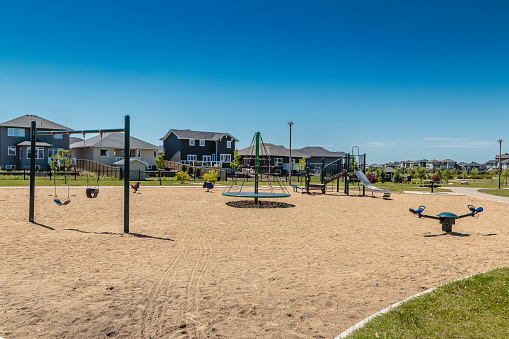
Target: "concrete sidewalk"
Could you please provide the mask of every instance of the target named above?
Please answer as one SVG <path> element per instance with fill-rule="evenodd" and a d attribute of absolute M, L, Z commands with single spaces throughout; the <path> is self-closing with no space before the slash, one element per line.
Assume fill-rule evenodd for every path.
<path fill-rule="evenodd" d="M 448 190 L 449 188 L 452 192 L 466 195 L 487 200 L 505 203 L 509 204 L 509 197 L 505 197 L 492 195 L 490 194 L 482 193 L 478 191 L 481 188 L 471 187 L 447 187 Z"/>

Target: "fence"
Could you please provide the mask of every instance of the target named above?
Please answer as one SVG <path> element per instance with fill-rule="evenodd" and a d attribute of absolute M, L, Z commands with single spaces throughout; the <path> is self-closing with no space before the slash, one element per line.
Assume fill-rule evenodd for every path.
<path fill-rule="evenodd" d="M 113 166 L 106 165 L 93 161 L 86 159 L 76 159 L 76 169 L 79 171 L 86 171 L 96 173 L 97 175 L 101 175 L 115 178 L 120 180 L 123 179 L 121 171 L 121 168 Z"/>

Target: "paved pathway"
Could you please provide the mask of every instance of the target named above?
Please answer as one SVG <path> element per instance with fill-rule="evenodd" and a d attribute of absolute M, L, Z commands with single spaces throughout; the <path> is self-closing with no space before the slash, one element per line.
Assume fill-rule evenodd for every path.
<path fill-rule="evenodd" d="M 448 190 L 449 188 L 452 192 L 466 195 L 487 200 L 505 203 L 509 204 L 509 197 L 504 197 L 492 195 L 490 194 L 482 193 L 478 191 L 481 188 L 471 187 L 447 187 Z"/>

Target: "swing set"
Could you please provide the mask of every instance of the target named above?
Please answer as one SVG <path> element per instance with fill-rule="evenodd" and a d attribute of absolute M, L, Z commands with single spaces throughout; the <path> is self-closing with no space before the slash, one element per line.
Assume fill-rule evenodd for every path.
<path fill-rule="evenodd" d="M 30 134 L 31 138 L 31 154 L 36 155 L 36 137 L 40 135 L 53 135 L 53 139 L 56 134 L 83 134 L 85 144 L 85 135 L 91 133 L 99 133 L 101 136 L 101 146 L 103 133 L 116 132 L 121 132 L 125 133 L 124 150 L 124 233 L 129 233 L 129 191 L 130 187 L 129 183 L 130 163 L 130 118 L 127 114 L 125 117 L 125 125 L 123 129 L 82 130 L 68 131 L 37 131 L 36 125 L 36 121 L 31 121 L 31 130 Z M 35 224 L 35 167 L 36 161 L 35 156 L 31 156 L 30 161 L 30 190 L 29 213 L 29 221 Z M 89 184 L 89 176 L 87 172 L 87 181 L 86 196 L 89 198 L 96 198 L 99 192 L 98 184 L 99 182 L 99 174 L 94 188 Z M 67 199 L 63 202 L 57 197 L 56 176 L 54 175 L 55 194 L 54 201 L 58 206 L 64 206 L 70 204 L 69 183 L 68 184 Z M 67 166 L 64 166 L 64 176 L 67 181 Z"/>

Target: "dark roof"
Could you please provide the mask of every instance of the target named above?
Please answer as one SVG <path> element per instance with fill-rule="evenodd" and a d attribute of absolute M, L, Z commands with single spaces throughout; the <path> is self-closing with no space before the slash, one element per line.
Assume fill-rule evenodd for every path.
<path fill-rule="evenodd" d="M 457 162 L 451 159 L 446 159 L 441 161 L 443 162 L 441 163 L 455 163 Z"/>
<path fill-rule="evenodd" d="M 229 136 L 237 141 L 239 140 L 234 137 L 228 133 L 211 132 L 197 131 L 193 131 L 188 129 L 184 130 L 170 129 L 164 137 L 159 140 L 166 140 L 169 136 L 172 133 L 176 135 L 178 139 L 189 139 L 202 140 L 215 141 L 220 139 L 225 136 Z"/>
<path fill-rule="evenodd" d="M 471 163 L 464 165 L 466 166 L 471 167 L 475 167 L 484 166 L 481 164 L 479 164 L 475 162 L 471 162 Z"/>
<path fill-rule="evenodd" d="M 387 167 L 383 170 L 387 173 L 394 173 L 397 171 L 392 167 Z"/>
<path fill-rule="evenodd" d="M 124 143 L 125 137 L 124 133 L 118 132 L 113 133 L 103 133 L 102 141 L 100 135 L 87 139 L 85 139 L 85 142 L 81 141 L 76 142 L 70 145 L 70 148 L 96 147 L 119 148 L 124 148 Z M 154 145 L 131 136 L 130 139 L 130 149 L 158 149 L 158 147 Z"/>
<path fill-rule="evenodd" d="M 69 139 L 69 143 L 72 144 L 78 142 L 83 142 L 83 139 L 82 138 L 70 136 Z"/>
<path fill-rule="evenodd" d="M 29 128 L 31 127 L 31 121 L 34 120 L 36 121 L 36 129 L 53 130 L 65 130 L 67 131 L 71 129 L 62 125 L 53 122 L 35 115 L 25 115 L 20 117 L 10 120 L 0 124 L 1 127 Z"/>
<path fill-rule="evenodd" d="M 282 156 L 289 157 L 289 149 L 282 146 L 268 143 L 264 143 L 262 148 L 260 152 L 260 155 L 278 156 Z M 249 147 L 239 150 L 238 153 L 241 156 L 247 156 L 254 155 L 254 146 L 249 146 Z M 292 150 L 292 158 L 301 158 L 306 156 L 306 155 L 296 150 Z"/>
<path fill-rule="evenodd" d="M 509 153 L 505 153 L 501 155 L 502 160 L 503 159 L 505 159 L 509 158 Z M 495 159 L 497 159 L 501 156 L 499 155 L 497 155 L 496 154 Z"/>
<path fill-rule="evenodd" d="M 300 149 L 295 150 L 299 152 L 306 155 L 308 157 L 322 157 L 327 158 L 325 157 L 339 158 L 344 157 L 346 153 L 344 152 L 333 152 L 326 149 L 322 147 L 318 147 L 313 146 L 309 147 L 305 147 Z M 293 154 L 293 149 L 292 152 Z"/>

